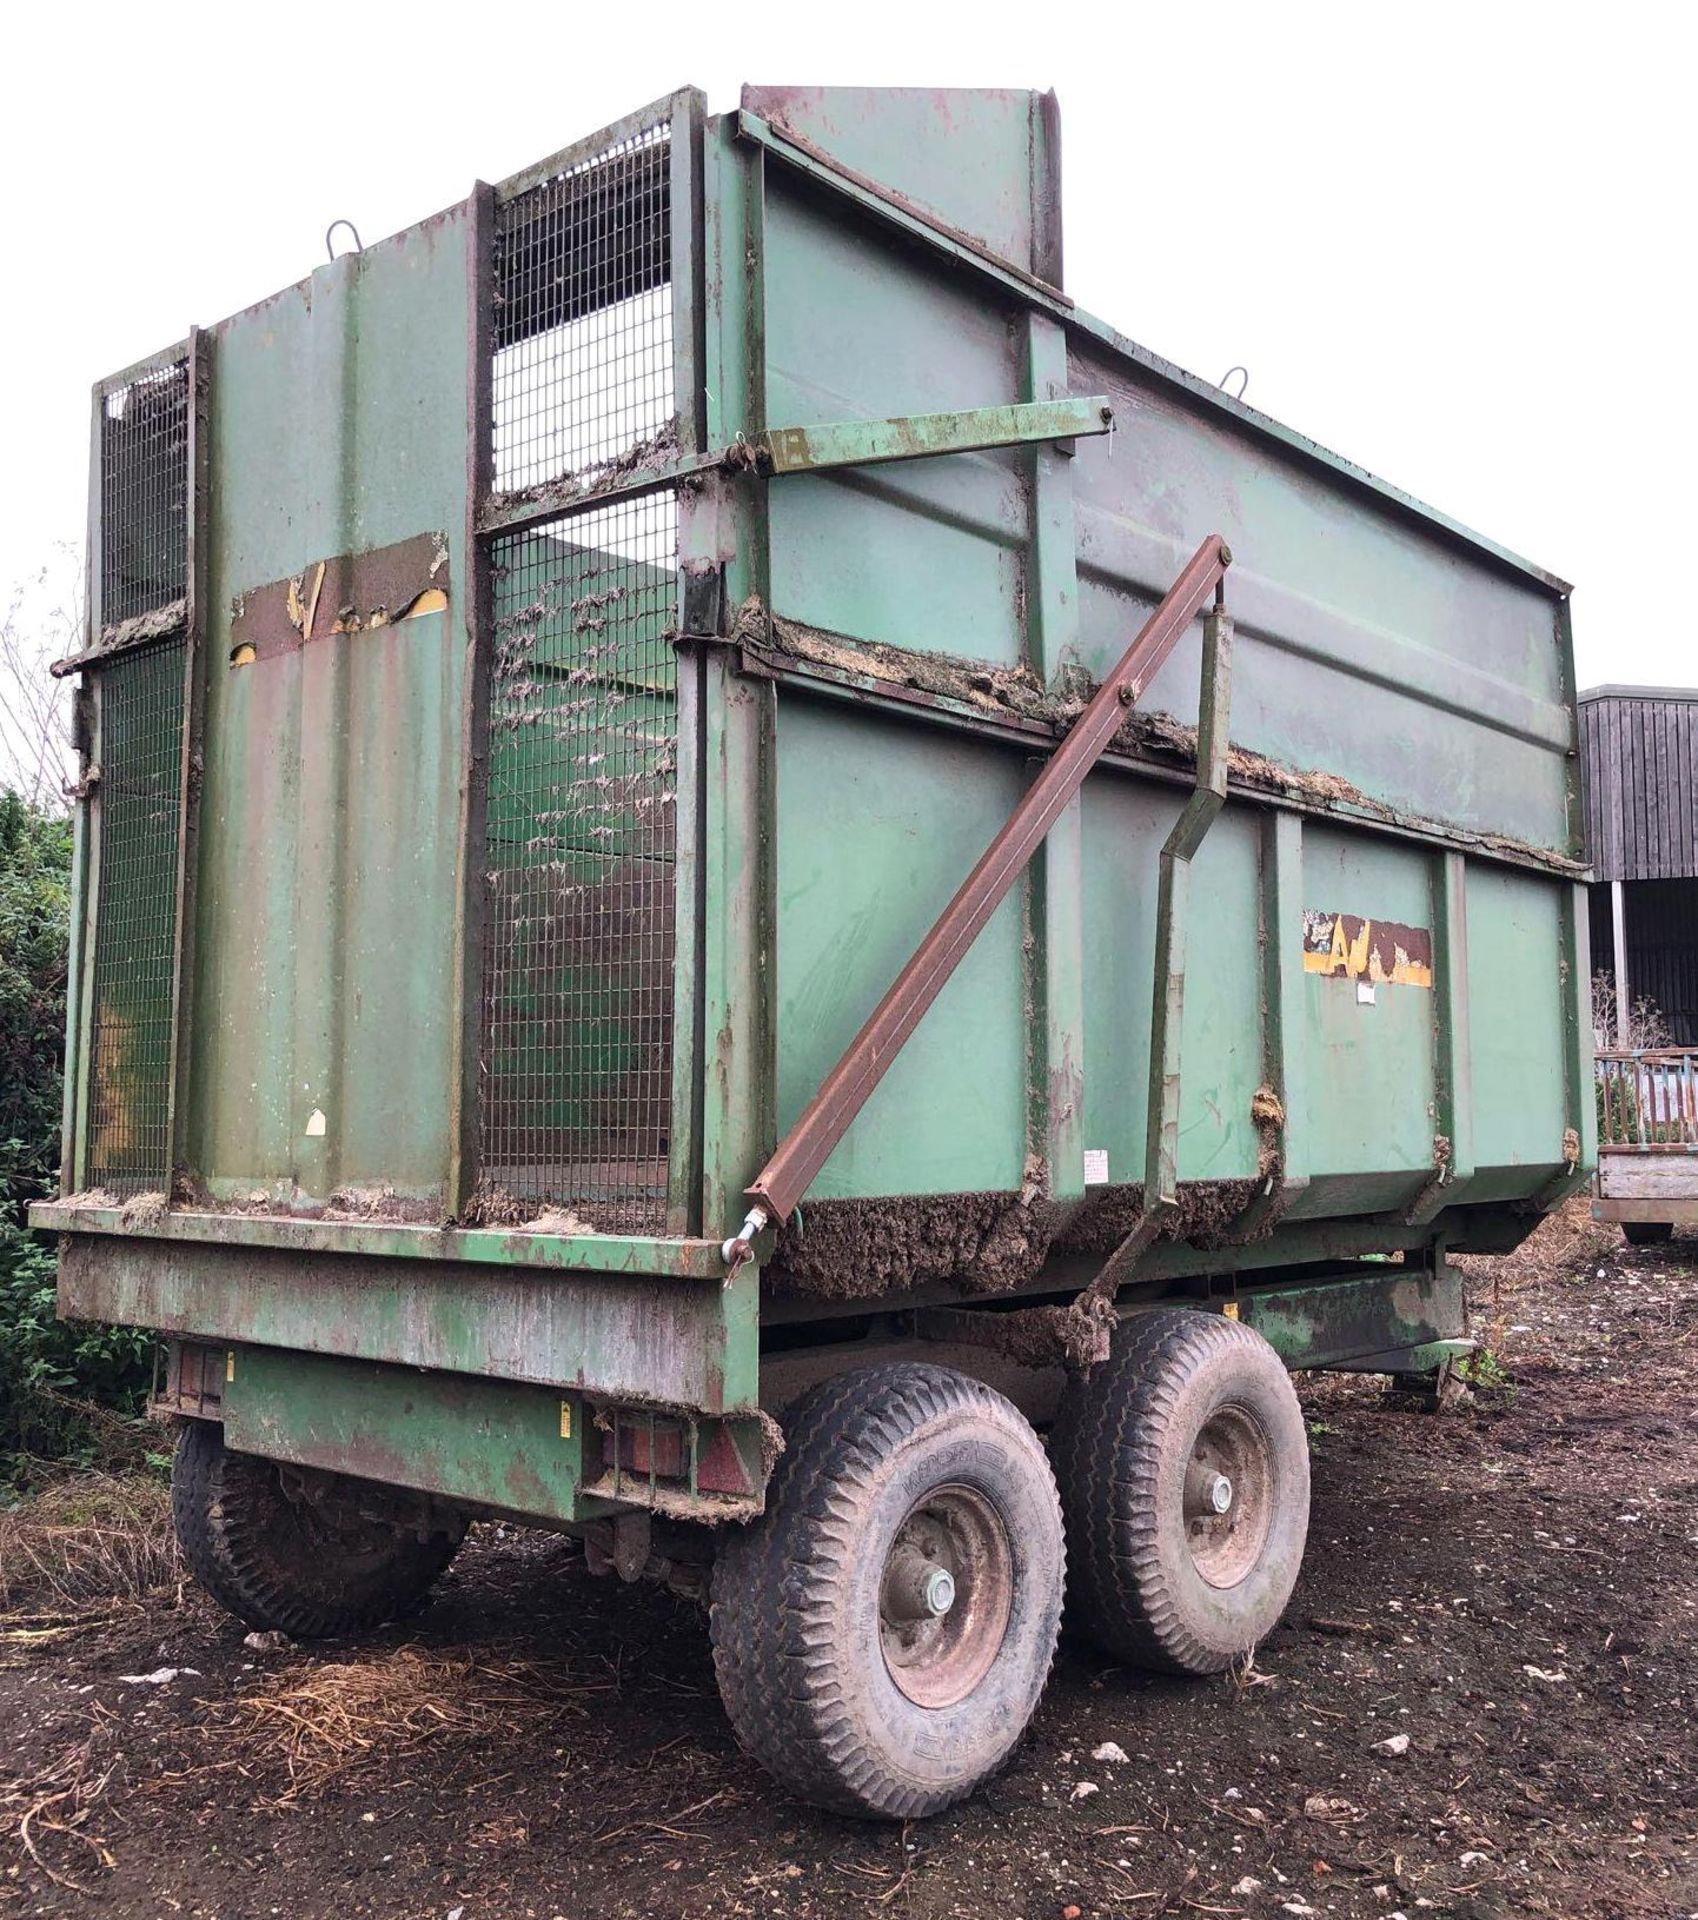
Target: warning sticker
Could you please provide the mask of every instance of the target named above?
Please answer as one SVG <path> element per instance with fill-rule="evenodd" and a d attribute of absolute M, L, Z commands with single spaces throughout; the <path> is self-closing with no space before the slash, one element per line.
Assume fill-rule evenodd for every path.
<path fill-rule="evenodd" d="M 1429 929 L 1323 910 L 1306 910 L 1304 917 L 1304 970 L 1331 978 L 1432 988 L 1432 936 Z"/>

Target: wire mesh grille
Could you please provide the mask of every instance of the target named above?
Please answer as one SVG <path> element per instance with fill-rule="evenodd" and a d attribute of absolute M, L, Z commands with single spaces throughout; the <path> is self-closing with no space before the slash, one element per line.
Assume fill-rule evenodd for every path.
<path fill-rule="evenodd" d="M 100 617 L 105 628 L 182 600 L 186 591 L 189 409 L 189 367 L 184 359 L 104 394 L 100 402 L 101 484 Z"/>
<path fill-rule="evenodd" d="M 184 641 L 180 636 L 121 655 L 101 669 L 98 894 L 93 967 L 89 1082 L 88 1183 L 122 1195 L 167 1188 L 171 1170 L 168 1104 L 170 1077 L 183 710 Z"/>
<path fill-rule="evenodd" d="M 664 1228 L 671 1103 L 677 694 L 675 651 L 677 512 L 674 495 L 660 492 L 591 509 L 494 542 L 491 559 L 495 625 L 491 680 L 481 1168 L 485 1213 L 567 1207 L 599 1231 L 658 1231 Z"/>
<path fill-rule="evenodd" d="M 494 236 L 493 474 L 496 491 L 513 492 L 565 482 L 573 492 L 607 485 L 636 468 L 660 463 L 678 447 L 673 364 L 670 226 L 670 127 L 660 122 L 499 205 Z"/>

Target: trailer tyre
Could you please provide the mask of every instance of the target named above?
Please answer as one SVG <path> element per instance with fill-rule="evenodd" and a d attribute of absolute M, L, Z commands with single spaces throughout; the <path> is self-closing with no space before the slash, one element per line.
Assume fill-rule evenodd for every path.
<path fill-rule="evenodd" d="M 1278 1622 L 1294 1587 L 1306 1542 L 1310 1489 L 1306 1428 L 1294 1388 L 1280 1358 L 1261 1336 L 1231 1318 L 1190 1309 L 1140 1312 L 1121 1325 L 1108 1360 L 1066 1396 L 1051 1445 L 1066 1514 L 1069 1560 L 1068 1619 L 1115 1659 L 1140 1668 L 1188 1674 L 1213 1674 L 1256 1646 Z"/>
<path fill-rule="evenodd" d="M 1623 1222 L 1623 1233 L 1628 1243 L 1635 1245 L 1657 1245 L 1670 1241 L 1673 1233 L 1672 1222 Z"/>
<path fill-rule="evenodd" d="M 785 1417 L 786 1449 L 773 1475 L 762 1520 L 729 1533 L 719 1549 L 712 1584 L 711 1633 L 720 1692 L 739 1741 L 784 1787 L 819 1806 L 851 1816 L 903 1819 L 931 1814 L 963 1798 L 1009 1758 L 1039 1700 L 1054 1654 L 1062 1602 L 1064 1539 L 1059 1499 L 1042 1443 L 1022 1415 L 1002 1396 L 963 1375 L 929 1364 L 902 1364 L 841 1375 L 805 1396 Z"/>
<path fill-rule="evenodd" d="M 292 1467 L 226 1448 L 219 1424 L 195 1420 L 182 1424 L 172 1462 L 172 1508 L 177 1537 L 190 1572 L 221 1606 L 251 1627 L 304 1639 L 336 1636 L 372 1628 L 413 1611 L 460 1548 L 467 1522 L 408 1501 L 388 1488 L 330 1473 Z"/>

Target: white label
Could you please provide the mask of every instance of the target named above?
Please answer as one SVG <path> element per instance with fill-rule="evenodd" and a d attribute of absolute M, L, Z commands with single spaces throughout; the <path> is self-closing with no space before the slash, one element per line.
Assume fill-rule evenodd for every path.
<path fill-rule="evenodd" d="M 326 1116 L 323 1111 L 315 1108 L 309 1116 L 305 1130 L 306 1136 L 314 1138 L 325 1136 L 327 1128 Z"/>
<path fill-rule="evenodd" d="M 1358 979 L 1357 984 L 1357 1004 L 1372 1005 L 1376 1003 L 1376 987 L 1373 983 Z"/>
<path fill-rule="evenodd" d="M 1083 1183 L 1087 1186 L 1109 1183 L 1108 1152 L 1104 1149 L 1085 1149 L 1083 1155 Z"/>

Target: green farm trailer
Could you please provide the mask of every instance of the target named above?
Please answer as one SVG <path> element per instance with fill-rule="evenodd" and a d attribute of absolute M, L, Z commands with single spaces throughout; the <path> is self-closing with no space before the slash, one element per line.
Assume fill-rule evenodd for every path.
<path fill-rule="evenodd" d="M 88 634 L 75 673 L 80 777 L 63 1195 L 33 1217 L 59 1234 L 62 1312 L 160 1329 L 167 1357 L 154 1408 L 178 1426 L 174 1509 L 190 1566 L 243 1621 L 297 1635 L 344 1635 L 416 1605 L 478 1515 L 576 1532 L 593 1571 L 666 1580 L 708 1600 L 717 1676 L 738 1737 L 792 1791 L 851 1813 L 919 1816 L 965 1795 L 1013 1749 L 1044 1685 L 1063 1609 L 1120 1663 L 1216 1673 L 1270 1631 L 1297 1580 L 1309 1513 L 1305 1435 L 1288 1369 L 1349 1368 L 1434 1380 L 1468 1342 L 1455 1250 L 1507 1250 L 1591 1169 L 1595 1130 L 1567 587 L 1134 344 L 1064 293 L 1056 103 L 1038 94 L 749 87 L 729 114 L 686 89 L 96 386 Z"/>

